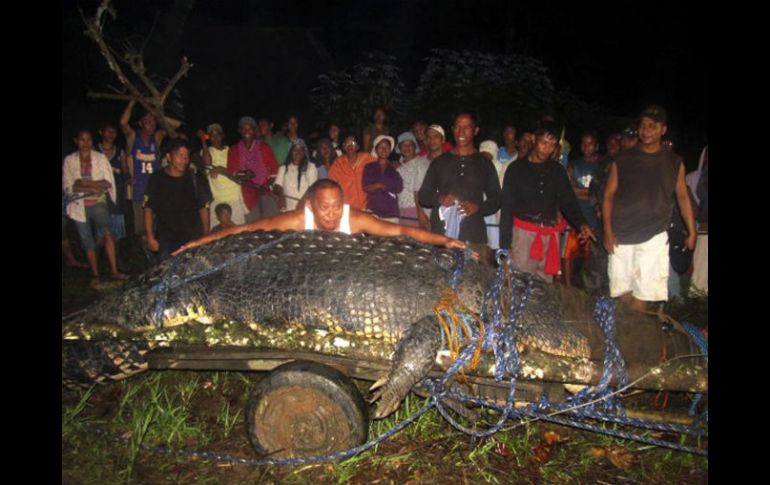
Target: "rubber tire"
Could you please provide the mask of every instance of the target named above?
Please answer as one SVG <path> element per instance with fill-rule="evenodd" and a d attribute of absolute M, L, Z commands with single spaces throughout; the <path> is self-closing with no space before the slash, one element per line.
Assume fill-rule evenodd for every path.
<path fill-rule="evenodd" d="M 306 361 L 295 361 L 278 366 L 259 382 L 248 402 L 246 410 L 246 427 L 249 440 L 259 456 L 274 458 L 294 458 L 326 455 L 346 450 L 363 444 L 367 440 L 369 421 L 368 408 L 359 391 L 349 378 L 337 370 L 318 363 Z"/>

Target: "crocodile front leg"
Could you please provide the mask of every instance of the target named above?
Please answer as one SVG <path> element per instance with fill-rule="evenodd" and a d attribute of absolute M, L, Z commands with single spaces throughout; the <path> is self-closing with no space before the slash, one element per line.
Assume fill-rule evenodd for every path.
<path fill-rule="evenodd" d="M 425 317 L 410 325 L 396 346 L 390 370 L 387 377 L 379 380 L 369 390 L 379 389 L 374 394 L 370 402 L 379 401 L 374 415 L 376 419 L 384 418 L 396 410 L 413 386 L 425 377 L 434 363 L 442 342 L 441 326 L 436 317 L 431 315 Z"/>

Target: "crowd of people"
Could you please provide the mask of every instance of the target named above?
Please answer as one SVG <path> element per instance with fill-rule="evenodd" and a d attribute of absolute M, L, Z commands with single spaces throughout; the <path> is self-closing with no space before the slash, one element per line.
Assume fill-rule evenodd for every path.
<path fill-rule="evenodd" d="M 418 119 L 400 134 L 388 125 L 386 110 L 378 107 L 369 126 L 345 133 L 337 123 L 329 123 L 327 132 L 306 142 L 300 135 L 299 119 L 293 114 L 279 130 L 269 118 L 240 117 L 237 141 L 229 145 L 221 123 L 213 123 L 191 135 L 174 119 L 166 118 L 161 125 L 176 133 L 170 137 L 151 112 L 142 113 L 134 126 L 131 122 L 135 103 L 130 101 L 118 123 L 126 139 L 125 150 L 116 144 L 117 128 L 107 123 L 99 131 L 99 143 L 94 145 L 90 130 L 81 130 L 75 139 L 77 150 L 64 159 L 63 176 L 62 252 L 67 266 L 87 266 L 76 259 L 65 231 L 68 220 L 74 223 L 96 285 L 100 274 L 94 247 L 103 240 L 112 278 L 125 279 L 116 263 L 116 240 L 128 235 L 141 236 L 144 247 L 164 259 L 187 248 L 248 229 L 313 229 L 409 236 L 423 242 L 457 248 L 469 246 L 484 264 L 494 264 L 494 249 L 510 249 L 515 266 L 551 282 L 584 285 L 578 275 L 597 265 L 606 278 L 608 293 L 643 311 L 647 303 L 681 296 L 677 276 L 693 271 L 691 289 L 707 292 L 708 151 L 705 147 L 697 170 L 685 178 L 684 163 L 665 138 L 669 118 L 660 106 L 647 107 L 633 126 L 601 138 L 597 132 L 587 131 L 580 136 L 580 155 L 571 154 L 564 128 L 545 116 L 533 128 L 505 125 L 498 140 L 477 140 L 480 124 L 473 112 L 461 111 L 452 119 L 451 142 L 444 127 Z"/>

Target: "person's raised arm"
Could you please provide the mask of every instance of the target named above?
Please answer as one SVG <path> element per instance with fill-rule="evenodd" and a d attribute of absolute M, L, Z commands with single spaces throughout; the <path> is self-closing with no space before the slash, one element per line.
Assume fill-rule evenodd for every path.
<path fill-rule="evenodd" d="M 207 141 L 208 137 L 204 131 L 199 129 L 196 133 L 200 141 L 202 146 L 201 151 L 201 156 L 205 167 L 211 168 L 213 162 L 212 158 Z M 216 176 L 216 173 L 213 173 L 214 177 Z"/>
<path fill-rule="evenodd" d="M 121 116 L 119 123 L 122 131 L 127 139 L 127 145 L 130 147 L 132 143 L 135 136 L 135 132 L 130 124 L 130 120 L 133 109 L 136 103 L 135 99 L 129 102 Z"/>
<path fill-rule="evenodd" d="M 181 127 L 182 125 L 182 121 L 181 121 L 169 116 L 164 116 L 163 118 L 167 126 L 175 130 Z"/>

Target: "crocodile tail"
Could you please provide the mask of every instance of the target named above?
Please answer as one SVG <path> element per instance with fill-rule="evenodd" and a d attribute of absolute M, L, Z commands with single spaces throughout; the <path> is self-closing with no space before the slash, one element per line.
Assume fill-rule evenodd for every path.
<path fill-rule="evenodd" d="M 69 388 L 89 386 L 95 383 L 101 384 L 118 381 L 131 377 L 146 370 L 148 366 L 144 356 L 152 347 L 153 343 L 141 340 L 133 341 L 126 341 L 104 340 L 100 341 L 80 340 L 62 340 L 62 384 Z"/>

